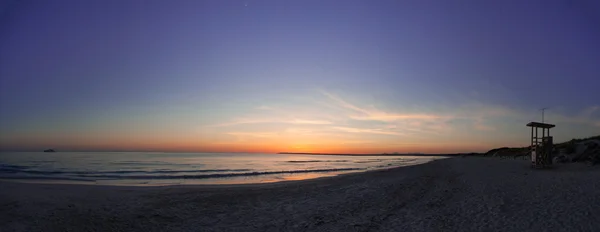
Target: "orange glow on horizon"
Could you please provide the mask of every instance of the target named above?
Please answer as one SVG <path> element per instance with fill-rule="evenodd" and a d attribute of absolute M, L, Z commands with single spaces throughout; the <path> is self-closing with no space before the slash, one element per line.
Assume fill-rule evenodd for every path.
<path fill-rule="evenodd" d="M 40 136 L 36 137 L 28 137 L 24 136 L 0 140 L 0 148 L 16 147 L 31 150 L 38 150 L 51 148 L 64 151 L 150 151 L 173 152 L 212 152 L 275 153 L 281 152 L 359 154 L 406 153 L 448 153 L 471 152 L 484 152 L 491 149 L 511 144 L 471 144 L 464 142 L 428 142 L 400 144 L 386 141 L 365 143 L 359 143 L 350 141 L 346 142 L 340 139 L 319 138 L 296 140 L 284 137 L 272 138 L 262 138 L 252 141 L 222 142 L 209 138 L 198 139 L 191 136 L 170 137 L 167 139 L 159 137 L 134 138 L 123 136 L 69 136 L 48 138 Z"/>
<path fill-rule="evenodd" d="M 14 147 L 30 147 L 36 149 L 43 149 L 52 148 L 58 150 L 115 151 L 152 151 L 175 152 L 220 152 L 268 153 L 289 152 L 308 153 L 371 154 L 392 153 L 396 152 L 401 153 L 446 153 L 469 152 L 483 152 L 496 147 L 491 144 L 480 144 L 475 146 L 471 144 L 441 144 L 397 145 L 376 144 L 360 145 L 362 144 L 325 143 L 314 144 L 308 143 L 267 142 L 253 143 L 220 143 L 198 142 L 187 140 L 149 140 L 145 141 L 135 140 L 93 140 L 89 141 L 83 140 L 20 140 L 18 141 L 10 141 L 10 145 Z M 7 147 L 4 140 L 1 147 Z M 35 147 L 30 145 L 35 143 Z"/>

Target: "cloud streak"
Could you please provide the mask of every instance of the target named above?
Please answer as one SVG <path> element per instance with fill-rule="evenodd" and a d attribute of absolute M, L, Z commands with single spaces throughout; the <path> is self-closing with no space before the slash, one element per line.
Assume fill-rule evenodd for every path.
<path fill-rule="evenodd" d="M 407 146 L 412 143 L 418 143 L 424 146 L 428 144 L 455 143 L 464 145 L 464 141 L 486 141 L 481 136 L 489 133 L 489 143 L 505 144 L 509 146 L 513 143 L 518 146 L 520 140 L 514 139 L 520 125 L 515 124 L 522 122 L 523 126 L 529 121 L 539 118 L 536 110 L 517 109 L 499 105 L 472 103 L 453 106 L 439 106 L 427 112 L 408 112 L 401 113 L 388 109 L 377 108 L 371 105 L 363 106 L 326 91 L 320 91 L 321 99 L 310 105 L 290 105 L 275 109 L 259 106 L 253 114 L 213 126 L 222 128 L 217 130 L 235 130 L 244 132 L 219 132 L 235 136 L 241 142 L 252 142 L 281 139 L 288 141 L 309 141 L 321 144 L 360 144 L 364 141 L 379 146 Z M 554 112 L 546 115 L 550 122 L 560 125 L 570 124 L 589 125 L 588 132 L 580 132 L 585 134 L 600 126 L 599 114 L 600 106 L 591 106 L 571 116 Z M 265 124 L 265 126 L 237 128 L 235 126 L 248 124 Z M 394 143 L 394 138 L 400 137 L 404 143 Z M 562 134 L 575 132 L 566 129 Z M 513 129 L 515 133 L 506 132 Z"/>
<path fill-rule="evenodd" d="M 355 133 L 362 133 L 373 134 L 392 135 L 403 135 L 402 133 L 391 131 L 385 131 L 377 129 L 367 129 L 348 127 L 330 127 L 333 129 L 346 132 Z"/>
<path fill-rule="evenodd" d="M 332 122 L 323 120 L 311 120 L 293 119 L 295 120 L 285 121 L 284 122 L 292 124 L 308 124 L 319 125 L 323 125 L 332 124 Z"/>
<path fill-rule="evenodd" d="M 355 120 L 366 120 L 373 121 L 392 122 L 400 120 L 433 120 L 445 118 L 443 116 L 431 114 L 408 114 L 390 113 L 386 112 L 376 109 L 366 109 L 355 105 L 348 102 L 337 96 L 322 90 L 320 92 L 334 102 L 339 107 L 354 111 L 356 113 L 361 113 L 358 115 L 350 115 L 349 117 Z"/>
<path fill-rule="evenodd" d="M 213 125 L 210 127 L 226 127 L 247 124 L 256 124 L 271 123 L 294 124 L 298 124 L 319 125 L 325 125 L 332 124 L 332 122 L 325 120 L 319 120 L 297 119 L 284 120 L 278 119 L 239 119 L 230 122 L 219 124 Z"/>
<path fill-rule="evenodd" d="M 597 127 L 600 127 L 600 117 L 594 117 L 595 113 L 600 112 L 600 106 L 592 106 L 583 110 L 578 114 L 574 116 L 567 116 L 560 114 L 549 115 L 548 119 L 556 121 L 558 123 L 581 124 L 585 125 L 589 125 Z"/>
<path fill-rule="evenodd" d="M 538 116 L 532 112 L 514 109 L 503 106 L 484 104 L 468 104 L 448 109 L 443 113 L 434 114 L 422 113 L 399 113 L 383 111 L 372 107 L 370 109 L 353 104 L 336 95 L 320 89 L 320 93 L 328 98 L 338 108 L 352 111 L 347 117 L 354 120 L 365 121 L 375 121 L 389 123 L 387 127 L 396 131 L 434 134 L 451 133 L 459 128 L 448 123 L 449 121 L 458 120 L 465 120 L 470 129 L 476 131 L 497 131 L 497 124 L 507 120 L 510 121 L 516 121 L 521 120 L 525 123 L 530 120 L 535 120 Z M 559 114 L 549 115 L 551 120 L 557 123 L 579 124 L 588 125 L 594 127 L 600 127 L 600 118 L 596 117 L 600 111 L 600 106 L 592 106 L 583 110 L 578 114 L 574 116 L 567 116 L 563 114 Z"/>
<path fill-rule="evenodd" d="M 246 137 L 246 136 L 250 137 L 267 138 L 276 136 L 278 134 L 271 132 L 229 132 L 225 134 L 227 134 L 237 136 L 242 136 Z"/>

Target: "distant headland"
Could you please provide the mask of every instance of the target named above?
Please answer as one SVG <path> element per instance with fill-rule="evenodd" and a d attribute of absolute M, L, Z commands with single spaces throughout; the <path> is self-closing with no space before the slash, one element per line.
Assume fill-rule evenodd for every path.
<path fill-rule="evenodd" d="M 57 152 L 55 150 L 51 149 L 47 149 L 42 152 Z"/>

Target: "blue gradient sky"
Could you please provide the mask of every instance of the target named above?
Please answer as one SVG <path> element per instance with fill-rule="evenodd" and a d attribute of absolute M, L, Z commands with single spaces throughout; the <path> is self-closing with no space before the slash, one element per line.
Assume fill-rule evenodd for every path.
<path fill-rule="evenodd" d="M 558 125 L 553 132 L 557 141 L 600 134 L 600 35 L 600 4 L 596 1 L 206 1 L 90 1 L 59 0 L 55 1 L 7 1 L 0 5 L 0 146 L 6 150 L 22 150 L 52 147 L 65 150 L 135 150 L 269 152 L 279 151 L 346 152 L 455 152 L 482 151 L 499 146 L 524 146 L 528 144 L 527 122 L 541 119 L 539 108 L 550 107 L 546 114 L 547 121 Z"/>

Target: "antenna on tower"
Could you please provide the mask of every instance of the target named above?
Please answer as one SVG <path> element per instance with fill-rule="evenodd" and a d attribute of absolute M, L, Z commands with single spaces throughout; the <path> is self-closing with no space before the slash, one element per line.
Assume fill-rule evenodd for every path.
<path fill-rule="evenodd" d="M 542 123 L 544 123 L 544 114 L 545 110 L 549 108 L 550 107 L 546 107 L 539 110 L 543 111 L 542 112 Z"/>

